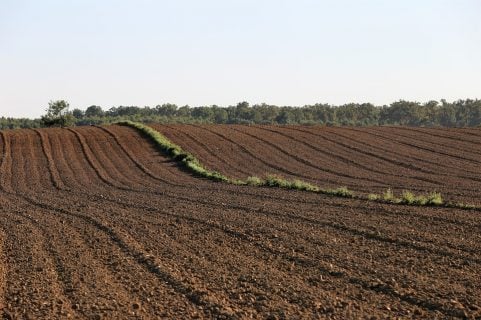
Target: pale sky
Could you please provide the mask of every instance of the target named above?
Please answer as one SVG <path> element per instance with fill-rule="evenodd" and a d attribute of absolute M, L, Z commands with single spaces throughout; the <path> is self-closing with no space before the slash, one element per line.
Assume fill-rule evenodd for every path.
<path fill-rule="evenodd" d="M 66 99 L 73 108 L 85 109 L 93 104 L 108 108 L 121 105 L 153 106 L 168 102 L 180 105 L 231 105 L 241 101 L 282 105 L 300 105 L 322 103 L 370 102 L 380 105 L 402 99 L 420 101 L 446 99 L 481 98 L 481 0 L 475 0 L 154 0 L 0 0 L 0 116 L 37 117 L 43 114 L 50 100 Z"/>

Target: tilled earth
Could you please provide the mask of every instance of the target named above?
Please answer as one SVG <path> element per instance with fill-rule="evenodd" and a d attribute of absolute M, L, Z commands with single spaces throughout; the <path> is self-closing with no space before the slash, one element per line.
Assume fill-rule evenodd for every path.
<path fill-rule="evenodd" d="M 298 178 L 315 183 L 323 187 L 333 187 L 346 186 L 350 189 L 362 193 L 384 193 L 388 187 L 399 194 L 404 190 L 410 190 L 417 194 L 438 191 L 449 201 L 481 205 L 481 129 L 412 128 L 402 127 L 348 127 L 292 126 L 196 125 L 152 125 L 173 141 L 194 154 L 211 168 L 235 177 L 243 178 L 254 175 L 278 174 L 287 178 Z"/>
<path fill-rule="evenodd" d="M 449 209 L 392 205 L 324 196 L 319 194 L 276 189 L 234 186 L 199 179 L 181 170 L 134 130 L 125 126 L 1 131 L 0 194 L 0 305 L 4 319 L 79 319 L 242 318 L 290 319 L 309 318 L 354 319 L 361 318 L 481 318 L 481 212 Z M 258 172 L 275 167 L 299 177 L 308 176 L 318 167 L 340 172 L 356 186 L 355 174 L 342 169 L 341 162 L 319 162 L 316 154 L 294 153 L 292 139 L 265 129 L 237 126 L 230 128 L 208 127 L 236 144 L 230 149 L 203 138 L 200 127 L 175 126 L 165 129 L 180 145 L 186 135 L 200 142 L 182 145 L 188 150 L 208 160 L 206 165 L 221 169 L 232 167 L 226 173 L 241 176 L 259 167 Z M 467 137 L 463 132 L 440 130 L 437 136 L 448 147 L 448 141 L 459 139 L 445 154 L 446 160 L 439 164 L 453 169 L 419 175 L 448 187 L 448 180 L 481 173 L 474 156 L 480 148 L 462 153 L 453 151 L 456 145 L 460 150 L 480 140 L 476 131 Z M 399 140 L 428 150 L 428 134 L 412 132 L 408 129 Z M 376 155 L 402 163 L 401 151 L 379 144 Z M 394 142 L 399 129 L 364 129 Z M 248 132 L 252 138 L 258 134 L 264 143 L 253 143 L 225 130 Z M 366 188 L 373 187 L 380 174 L 361 171 L 357 175 L 366 178 Z M 357 151 L 337 155 L 368 167 L 358 156 L 364 146 Z M 436 158 L 430 158 L 430 163 L 414 162 L 407 165 L 425 165 L 426 170 L 435 171 Z M 393 170 L 391 175 L 384 175 L 385 179 L 405 179 L 404 170 Z M 293 130 L 320 132 L 306 127 L 279 128 L 268 127 L 274 131 Z M 349 134 L 360 140 L 366 136 L 343 128 L 346 146 Z M 328 181 L 328 171 L 324 180 L 321 173 L 312 176 L 315 181 Z M 428 154 L 412 152 L 409 157 L 423 159 Z M 224 159 L 214 161 L 216 147 Z M 308 169 L 300 166 L 299 161 L 305 158 Z M 378 172 L 390 169 L 380 166 Z M 315 146 L 315 140 L 305 140 Z"/>

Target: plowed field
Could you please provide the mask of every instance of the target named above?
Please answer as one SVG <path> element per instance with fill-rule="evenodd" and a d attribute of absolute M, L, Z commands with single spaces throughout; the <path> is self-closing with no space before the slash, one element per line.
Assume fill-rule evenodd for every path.
<path fill-rule="evenodd" d="M 288 178 L 298 178 L 315 183 L 322 187 L 332 187 L 346 186 L 350 189 L 362 193 L 383 193 L 388 188 L 400 193 L 404 190 L 410 190 L 417 193 L 441 192 L 447 201 L 481 204 L 481 129 L 437 129 L 390 127 L 352 128 L 334 128 L 314 126 L 252 126 L 230 125 L 154 125 L 152 126 L 173 141 L 194 154 L 213 169 L 235 177 L 243 178 L 254 175 L 278 174 Z"/>
<path fill-rule="evenodd" d="M 239 318 L 293 319 L 306 318 L 481 318 L 481 212 L 441 208 L 394 205 L 332 197 L 308 192 L 227 185 L 194 177 L 160 154 L 150 142 L 129 127 L 110 126 L 55 129 L 0 131 L 0 309 L 5 319 L 78 319 Z M 438 189 L 451 198 L 480 200 L 481 171 L 478 158 L 481 135 L 478 131 L 383 128 L 357 129 L 322 129 L 305 127 L 179 126 L 155 126 L 170 138 L 203 160 L 207 166 L 237 177 L 275 172 L 335 186 L 346 185 L 356 190 L 364 191 L 387 186 L 424 190 Z"/>

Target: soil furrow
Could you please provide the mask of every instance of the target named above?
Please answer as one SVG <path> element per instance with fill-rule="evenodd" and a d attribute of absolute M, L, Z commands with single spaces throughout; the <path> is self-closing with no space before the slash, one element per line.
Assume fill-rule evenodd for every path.
<path fill-rule="evenodd" d="M 209 158 L 216 160 L 208 163 L 222 162 L 221 168 L 214 167 L 211 169 L 218 171 L 226 166 L 230 168 L 229 171 L 233 173 L 232 176 L 237 178 L 248 177 L 252 173 L 239 166 L 233 166 L 232 162 L 226 160 L 223 152 L 218 148 L 215 150 L 207 144 L 195 137 L 195 127 L 189 130 L 183 130 L 182 127 L 172 126 L 164 126 L 172 130 L 174 130 L 182 134 L 182 137 L 179 137 L 179 141 L 180 141 L 187 146 L 187 148 L 192 150 L 191 146 L 195 145 L 201 150 L 207 153 Z M 193 142 L 189 145 L 185 138 Z M 189 131 L 193 131 L 193 134 L 190 134 Z M 196 151 L 193 151 L 197 157 Z"/>
<path fill-rule="evenodd" d="M 343 128 L 347 131 L 353 131 L 355 136 L 361 136 L 365 139 L 361 140 L 355 140 L 357 139 L 350 134 L 348 138 L 354 140 L 362 145 L 366 145 L 372 148 L 379 149 L 380 152 L 388 152 L 399 157 L 401 159 L 406 159 L 413 160 L 421 163 L 416 164 L 409 160 L 410 165 L 412 165 L 415 170 L 423 170 L 423 166 L 429 165 L 433 168 L 429 170 L 434 174 L 437 173 L 447 176 L 449 175 L 458 176 L 460 172 L 468 172 L 478 176 L 480 171 L 471 171 L 466 168 L 460 171 L 460 167 L 455 165 L 443 162 L 429 160 L 433 157 L 421 157 L 412 155 L 413 151 L 420 151 L 411 146 L 393 141 L 394 140 L 384 137 L 383 135 L 358 128 Z M 390 145 L 390 149 L 382 146 L 387 144 Z M 461 176 L 464 178 L 469 179 L 469 176 Z M 446 172 L 438 172 L 443 169 Z M 382 143 L 377 141 L 378 140 L 384 141 Z M 363 140 L 368 138 L 368 141 Z"/>
<path fill-rule="evenodd" d="M 465 145 L 465 141 L 461 140 L 455 140 L 455 143 L 446 143 L 445 140 L 447 139 L 439 139 L 439 135 L 433 134 L 429 134 L 427 139 L 426 136 L 428 135 L 421 130 L 409 130 L 409 128 L 400 127 L 395 129 L 397 133 L 401 132 L 398 136 L 411 140 L 418 141 L 431 147 L 437 149 L 441 149 L 447 152 L 457 154 L 461 153 L 463 155 L 469 156 L 467 159 L 471 160 L 472 159 L 476 160 L 481 154 L 481 152 L 476 151 L 477 147 L 476 144 Z"/>
<path fill-rule="evenodd" d="M 383 161 L 381 165 L 376 163 L 371 167 L 366 166 L 361 163 L 357 157 L 352 157 L 352 153 L 350 159 L 343 157 L 331 153 L 330 156 L 336 159 L 341 159 L 341 161 L 353 166 L 361 169 L 361 172 L 365 172 L 371 176 L 375 173 L 384 177 L 389 176 L 404 180 L 408 178 L 421 181 L 423 183 L 429 183 L 430 186 L 440 183 L 429 178 L 410 175 L 411 176 L 402 175 L 393 173 L 396 170 L 391 167 L 394 165 L 401 166 L 406 168 L 404 162 L 398 162 L 386 159 L 377 155 L 374 157 Z M 297 144 L 301 144 L 320 152 L 325 153 L 324 150 L 302 140 L 286 134 L 280 131 L 259 127 L 262 130 L 267 130 L 278 134 L 288 138 L 289 139 L 296 141 Z M 330 139 L 323 135 L 322 138 L 330 142 L 341 146 L 349 150 L 358 152 L 366 156 L 373 157 L 373 153 L 367 152 L 363 149 L 361 153 L 360 148 L 356 148 L 339 142 L 334 139 Z M 376 167 L 380 167 L 385 170 L 377 170 Z M 393 184 L 399 184 L 396 180 Z M 413 186 L 414 188 L 419 189 L 419 187 Z M 352 160 L 351 159 L 356 159 L 356 161 Z M 405 183 L 404 181 L 400 183 Z"/>
<path fill-rule="evenodd" d="M 196 177 L 162 154 L 153 142 L 132 128 L 120 126 L 88 127 L 71 129 L 1 130 L 0 192 L 0 281 L 0 305 L 6 318 L 64 318 L 95 319 L 206 318 L 229 319 L 262 318 L 268 319 L 453 318 L 481 318 L 481 287 L 478 280 L 481 268 L 481 220 L 479 212 L 443 207 L 421 207 L 390 204 L 284 189 L 223 184 Z M 390 183 L 395 191 L 403 189 L 429 191 L 434 187 L 451 199 L 481 202 L 479 183 L 474 180 L 481 177 L 480 167 L 471 162 L 422 149 L 441 143 L 441 152 L 451 153 L 472 145 L 477 136 L 461 129 L 439 130 L 429 139 L 430 129 L 402 130 L 403 137 L 386 145 L 381 144 L 400 130 L 393 128 L 366 129 L 305 127 L 178 125 L 152 125 L 187 151 L 196 155 L 206 166 L 233 177 L 271 173 L 285 174 L 289 178 L 302 178 L 325 187 L 346 185 L 361 192 L 383 191 Z M 471 157 L 480 152 L 476 151 L 459 155 Z M 320 170 L 326 164 L 333 173 Z M 418 167 L 425 171 L 417 175 Z"/>
<path fill-rule="evenodd" d="M 411 295 L 403 294 L 402 297 L 408 301 L 417 301 L 417 304 L 424 306 L 431 306 L 431 308 L 435 308 L 432 306 L 437 304 L 427 301 L 425 301 L 422 299 L 416 298 Z M 242 239 L 249 240 L 249 237 L 245 236 L 245 234 L 239 234 L 239 232 L 235 231 L 226 230 L 222 228 L 222 231 L 232 235 L 234 237 L 239 237 Z M 357 278 L 348 278 L 348 282 L 356 283 L 357 284 L 362 283 L 366 283 L 361 280 Z M 180 217 L 183 219 L 188 219 L 188 221 L 194 221 L 197 223 L 205 224 L 205 222 L 201 220 L 187 217 Z M 301 259 L 302 263 L 305 264 L 312 265 L 312 262 L 308 263 L 306 259 Z M 177 219 L 180 216 L 175 215 L 165 212 L 166 215 L 174 217 Z M 295 261 L 298 260 L 291 256 L 286 258 L 290 261 Z M 269 253 L 273 254 L 274 252 L 270 249 Z M 213 227 L 214 225 L 208 224 L 209 227 Z M 385 294 L 385 291 L 379 292 Z M 314 263 L 313 267 L 318 264 Z M 319 260 L 315 259 L 314 262 Z M 386 288 L 390 286 L 385 286 Z"/>
<path fill-rule="evenodd" d="M 83 136 L 92 153 L 100 166 L 101 170 L 109 176 L 110 180 L 116 184 L 124 187 L 128 187 L 136 189 L 142 189 L 146 186 L 144 177 L 149 176 L 137 168 L 136 169 L 137 175 L 130 175 L 127 173 L 131 168 L 133 163 L 126 157 L 124 152 L 120 149 L 113 139 L 109 138 L 106 134 L 95 127 L 90 127 L 78 132 Z M 142 175 L 142 179 L 139 179 L 139 175 Z"/>
<path fill-rule="evenodd" d="M 116 133 L 112 130 L 106 127 L 97 126 L 97 128 L 103 130 L 113 137 L 118 146 L 120 147 L 125 154 L 139 169 L 149 176 L 154 179 L 170 185 L 173 184 L 173 183 L 163 178 L 158 176 L 146 167 L 139 161 L 136 158 L 127 148 L 120 140 Z"/>
<path fill-rule="evenodd" d="M 416 139 L 419 139 L 419 133 L 424 137 L 423 142 L 431 143 L 435 145 L 440 145 L 447 148 L 452 148 L 463 153 L 468 152 L 480 156 L 481 152 L 477 152 L 475 148 L 478 148 L 481 141 L 473 141 L 469 139 L 465 135 L 461 138 L 452 132 L 447 135 L 442 134 L 438 134 L 435 130 L 431 129 L 427 132 L 421 128 L 411 128 L 397 127 L 396 130 L 401 130 L 409 135 L 411 139 L 413 138 L 412 134 L 416 135 Z M 447 130 L 441 130 L 444 134 Z M 443 141 L 443 143 L 439 144 L 439 141 Z M 463 148 L 459 148 L 460 145 Z"/>
<path fill-rule="evenodd" d="M 351 280 L 348 281 L 350 282 L 354 282 L 359 283 L 361 280 L 358 279 L 355 281 L 351 279 Z M 293 258 L 292 257 L 288 260 L 292 261 Z M 428 305 L 428 303 L 424 303 L 427 305 Z M 421 300 L 417 299 L 420 301 L 423 301 Z"/>
<path fill-rule="evenodd" d="M 266 139 L 260 137 L 245 131 L 246 130 L 241 130 L 236 127 L 232 127 L 232 130 L 243 134 L 260 141 L 273 148 L 281 153 L 286 155 L 293 159 L 299 163 L 306 166 L 311 168 L 317 171 L 326 172 L 331 174 L 358 181 L 366 181 L 382 185 L 383 181 L 376 179 L 364 177 L 356 176 L 352 176 L 347 174 L 314 164 L 312 161 L 306 158 L 302 158 L 291 152 L 287 148 L 279 146 L 279 145 Z"/>
<path fill-rule="evenodd" d="M 358 148 L 351 144 L 340 142 L 343 140 L 351 142 L 353 141 L 359 143 L 359 140 L 351 136 L 347 137 L 343 135 L 341 129 L 340 129 L 333 133 L 323 130 L 322 138 L 326 139 L 331 142 L 339 144 L 354 151 L 379 159 L 387 163 L 392 163 L 406 169 L 410 170 L 411 174 L 410 178 L 424 181 L 429 183 L 432 185 L 439 185 L 441 179 L 435 180 L 428 178 L 423 178 L 419 177 L 419 172 L 427 175 L 431 177 L 433 176 L 448 175 L 443 173 L 436 173 L 436 171 L 429 169 L 411 162 L 405 161 L 406 155 L 395 152 L 396 148 L 392 148 L 388 150 L 383 148 L 379 144 L 375 146 L 371 146 L 366 144 L 360 143 L 360 145 L 363 145 L 374 151 L 369 151 L 364 148 Z M 397 159 L 392 157 L 393 154 L 399 154 L 403 158 Z M 293 130 L 298 130 L 304 132 L 310 132 L 303 129 L 294 128 Z M 379 154 L 380 149 L 386 151 Z M 332 135 L 332 138 L 328 138 L 327 135 Z M 322 135 L 314 134 L 319 137 Z M 389 157 L 382 155 L 389 155 Z"/>
<path fill-rule="evenodd" d="M 95 158 L 90 148 L 85 141 L 85 138 L 79 133 L 75 130 L 71 129 L 67 129 L 75 134 L 81 146 L 84 155 L 91 167 L 95 172 L 100 179 L 107 185 L 121 189 L 124 189 L 118 185 L 109 177 L 107 172 L 103 169 L 101 169 L 102 167 Z"/>
<path fill-rule="evenodd" d="M 4 313 L 4 318 L 27 318 L 35 315 L 42 318 L 51 318 L 60 319 L 76 313 L 71 308 L 72 303 L 65 294 L 66 289 L 62 280 L 61 270 L 55 260 L 54 252 L 45 233 L 33 224 L 32 218 L 16 209 L 10 209 L 8 213 L 3 211 L 0 221 L 3 229 L 8 231 L 5 252 L 6 260 L 9 266 L 5 285 L 6 297 Z"/>
<path fill-rule="evenodd" d="M 342 224 L 336 223 L 331 220 L 318 215 L 315 211 L 309 214 L 303 210 L 304 214 L 300 215 L 296 215 L 288 212 L 282 212 L 260 208 L 252 208 L 241 206 L 223 204 L 222 207 L 231 210 L 237 210 L 250 214 L 254 212 L 270 217 L 275 217 L 283 219 L 288 219 L 306 224 L 332 228 L 336 230 L 348 233 L 348 236 L 360 236 L 374 240 L 405 247 L 424 252 L 425 251 L 442 256 L 454 257 L 458 259 L 466 259 L 466 256 L 453 253 L 460 250 L 472 255 L 477 255 L 479 252 L 458 246 L 454 247 L 449 244 L 443 244 L 445 235 L 440 235 L 440 240 L 433 249 L 432 246 L 432 240 L 427 242 L 418 236 L 412 239 L 403 239 L 396 236 L 387 236 L 386 229 L 382 230 L 385 235 L 381 235 L 378 230 L 370 231 L 367 227 L 361 228 L 365 224 L 376 224 L 370 219 L 366 222 L 356 222 L 354 227 L 350 227 L 346 224 Z M 157 208 L 143 205 L 139 206 L 126 203 L 119 199 L 111 200 L 103 196 L 106 201 L 127 205 L 140 209 L 145 209 L 156 212 Z M 207 200 L 198 200 L 191 203 L 202 204 L 209 208 L 216 208 L 215 204 Z M 340 217 L 344 216 L 342 210 L 335 216 Z M 475 263 L 480 263 L 480 258 L 471 260 Z M 363 215 L 369 215 L 371 211 L 367 209 Z M 416 218 L 417 219 L 413 219 L 413 224 L 420 220 Z M 393 222 L 398 222 L 399 215 Z M 395 231 L 400 229 L 399 225 L 398 227 L 393 229 Z M 439 249 L 446 245 L 446 249 Z M 348 213 L 345 218 L 349 218 Z"/>
<path fill-rule="evenodd" d="M 301 173 L 297 173 L 286 168 L 278 165 L 272 162 L 269 162 L 265 160 L 260 156 L 249 150 L 249 148 L 232 139 L 229 138 L 225 135 L 212 130 L 211 128 L 200 126 L 196 126 L 199 128 L 205 130 L 214 134 L 238 146 L 242 151 L 246 153 L 253 158 L 253 160 L 257 161 L 263 164 L 267 168 L 273 169 L 276 171 L 281 172 L 290 176 L 297 176 L 303 178 L 310 179 L 311 177 L 307 175 Z M 269 172 L 265 171 L 264 174 Z"/>
<path fill-rule="evenodd" d="M 187 299 L 169 291 L 162 282 L 158 282 L 156 278 L 144 272 L 145 268 L 143 264 L 139 265 L 138 261 L 127 252 L 125 247 L 116 247 L 119 240 L 110 228 L 80 212 L 64 209 L 37 201 L 27 197 L 17 196 L 28 205 L 32 205 L 45 212 L 35 218 L 36 223 L 41 224 L 46 228 L 51 228 L 51 219 L 55 219 L 58 229 L 69 235 L 67 242 L 63 240 L 55 245 L 67 248 L 76 248 L 72 252 L 58 256 L 65 279 L 67 293 L 75 303 L 76 309 L 86 318 L 97 317 L 99 313 L 108 313 L 112 317 L 119 318 L 128 315 L 138 317 L 150 314 L 160 315 L 169 313 L 159 301 L 152 301 L 157 294 L 157 299 L 172 302 L 176 301 L 193 314 L 201 312 L 195 308 L 189 308 Z M 135 307 L 136 302 L 142 305 L 142 309 Z M 50 238 L 55 239 L 55 233 Z"/>
<path fill-rule="evenodd" d="M 0 131 L 0 133 L 3 142 L 2 159 L 0 167 L 0 172 L 1 184 L 2 188 L 7 190 L 11 190 L 11 178 L 12 180 L 11 173 L 11 145 L 9 137 L 5 131 Z"/>
<path fill-rule="evenodd" d="M 60 190 L 65 188 L 64 182 L 62 180 L 55 166 L 55 163 L 52 157 L 52 152 L 50 143 L 44 135 L 41 130 L 35 129 L 33 129 L 41 140 L 42 149 L 43 155 L 44 155 L 46 159 L 48 164 L 48 168 L 50 175 L 52 183 L 55 187 L 56 188 Z"/>
<path fill-rule="evenodd" d="M 4 230 L 3 231 L 4 226 L 0 224 L 0 309 L 4 317 L 6 308 L 6 301 L 5 297 L 6 285 L 8 270 L 8 265 L 7 260 L 5 254 L 5 248 L 6 234 Z M 0 206 L 4 207 L 4 204 L 0 202 Z M 0 211 L 0 215 L 4 214 Z"/>
<path fill-rule="evenodd" d="M 419 149 L 430 152 L 430 153 L 437 154 L 462 161 L 466 163 L 469 163 L 477 165 L 481 164 L 480 160 L 473 158 L 468 158 L 464 157 L 458 153 L 456 154 L 450 153 L 428 146 L 423 145 L 419 140 L 413 140 L 401 134 L 392 132 L 384 131 L 383 134 L 394 140 L 399 143 L 400 143 Z M 404 141 L 400 141 L 398 136 L 408 138 Z M 370 130 L 378 131 L 376 127 Z M 410 142 L 404 142 L 408 140 Z"/>

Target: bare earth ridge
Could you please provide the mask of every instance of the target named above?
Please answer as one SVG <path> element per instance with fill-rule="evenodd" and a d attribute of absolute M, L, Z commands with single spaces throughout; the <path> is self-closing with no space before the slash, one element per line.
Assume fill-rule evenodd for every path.
<path fill-rule="evenodd" d="M 308 192 L 230 185 L 203 180 L 192 176 L 161 155 L 151 143 L 131 127 L 110 126 L 55 129 L 0 131 L 0 307 L 5 319 L 78 319 L 241 318 L 293 319 L 304 318 L 481 318 L 481 212 L 441 208 L 394 205 L 332 197 Z M 480 131 L 432 129 L 209 126 L 156 126 L 157 129 L 203 161 L 208 167 L 236 177 L 274 173 L 316 182 L 322 186 L 346 186 L 362 192 L 381 191 L 388 185 L 399 190 L 441 191 L 448 199 L 481 203 Z"/>

